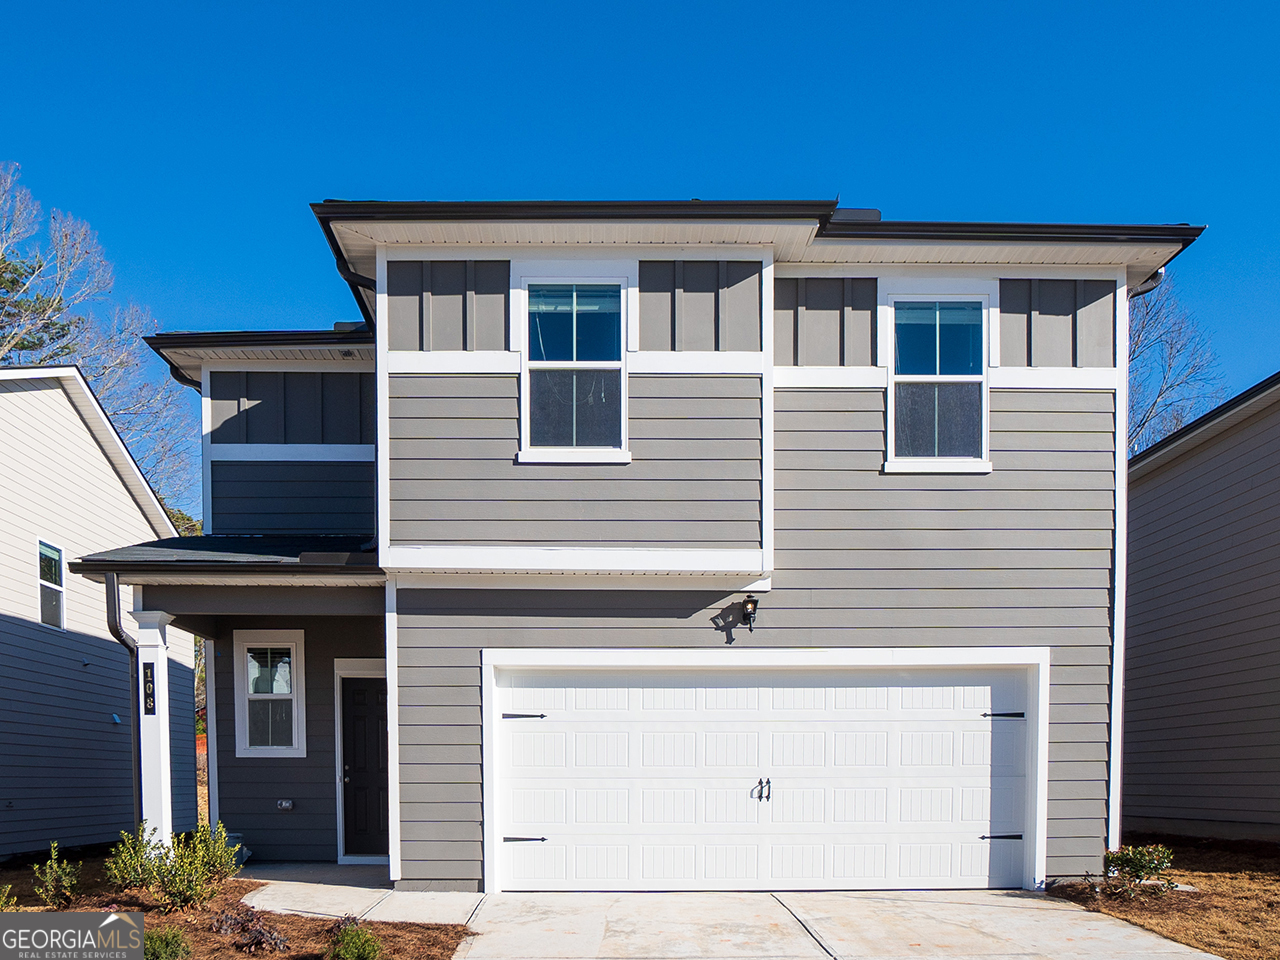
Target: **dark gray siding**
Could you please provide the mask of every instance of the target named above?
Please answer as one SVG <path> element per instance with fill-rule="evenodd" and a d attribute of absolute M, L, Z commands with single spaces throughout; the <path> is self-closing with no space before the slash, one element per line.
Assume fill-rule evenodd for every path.
<path fill-rule="evenodd" d="M 506 350 L 510 270 L 509 261 L 391 261 L 387 264 L 389 344 L 391 350 Z"/>
<path fill-rule="evenodd" d="M 988 476 L 884 475 L 884 391 L 779 390 L 776 399 L 777 549 L 774 589 L 763 599 L 751 646 L 1051 646 L 1049 876 L 1101 872 L 1107 797 L 1111 644 L 1110 605 L 1114 527 L 1114 397 L 1102 392 L 992 391 L 991 453 L 996 472 Z M 725 639 L 710 619 L 736 597 L 716 592 L 401 590 L 398 596 L 403 858 L 406 881 L 472 890 L 481 884 L 480 649 L 484 647 L 722 647 Z"/>
<path fill-rule="evenodd" d="M 1142 826 L 1142 820 L 1180 821 L 1169 826 L 1202 834 L 1280 833 L 1280 406 L 1271 407 L 1130 484 L 1124 787 L 1125 825 Z"/>
<path fill-rule="evenodd" d="M 215 371 L 210 373 L 211 437 L 212 443 L 317 444 L 373 444 L 376 438 L 375 381 L 373 373 L 247 371 Z"/>
<path fill-rule="evenodd" d="M 118 643 L 72 632 L 63 632 L 8 615 L 0 618 L 0 854 L 45 850 L 54 839 L 63 847 L 112 841 L 133 825 L 128 655 Z"/>
<path fill-rule="evenodd" d="M 255 860 L 335 861 L 337 856 L 335 727 L 333 661 L 335 657 L 380 658 L 385 656 L 383 619 L 368 617 L 220 617 L 213 671 L 215 677 L 219 795 L 219 817 L 229 832 L 241 833 Z M 236 758 L 233 635 L 235 629 L 304 629 L 307 752 L 306 758 Z M 279 811 L 276 804 L 279 799 L 293 799 L 293 811 Z"/>
<path fill-rule="evenodd" d="M 1115 282 L 1094 280 L 1019 280 L 1000 280 L 1000 318 L 1001 364 L 1005 366 L 1090 367 L 1115 367 Z"/>
<path fill-rule="evenodd" d="M 639 265 L 640 311 L 640 349 L 647 351 L 761 351 L 761 263 L 757 261 L 703 261 L 641 261 Z"/>
<path fill-rule="evenodd" d="M 538 544 L 607 546 L 666 545 L 726 548 L 760 548 L 761 408 L 759 376 L 630 376 L 629 422 L 633 462 L 625 465 L 517 464 L 518 424 L 517 377 L 415 375 L 391 377 L 391 543 Z"/>
<path fill-rule="evenodd" d="M 219 534 L 373 534 L 375 510 L 375 465 L 371 462 L 319 461 L 215 461 L 211 462 L 212 512 L 208 532 Z"/>
<path fill-rule="evenodd" d="M 194 671 L 183 664 L 170 659 L 168 673 L 170 712 L 170 739 L 171 787 L 173 830 L 178 833 L 195 830 L 198 822 L 198 808 L 196 774 Z"/>
<path fill-rule="evenodd" d="M 779 366 L 873 366 L 876 362 L 876 323 L 877 281 L 873 278 L 781 278 L 774 282 L 774 336 L 775 364 Z"/>

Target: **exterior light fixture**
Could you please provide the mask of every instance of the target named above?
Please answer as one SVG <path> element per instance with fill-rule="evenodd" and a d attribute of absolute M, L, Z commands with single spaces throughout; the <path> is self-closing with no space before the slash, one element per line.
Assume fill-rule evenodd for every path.
<path fill-rule="evenodd" d="M 759 601 L 754 595 L 748 594 L 742 602 L 742 619 L 747 624 L 749 632 L 753 632 L 757 611 Z"/>

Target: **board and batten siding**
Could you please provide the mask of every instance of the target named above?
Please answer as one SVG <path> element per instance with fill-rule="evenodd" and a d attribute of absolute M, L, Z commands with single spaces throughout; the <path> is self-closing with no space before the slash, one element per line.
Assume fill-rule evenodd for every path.
<path fill-rule="evenodd" d="M 1048 876 L 1100 873 L 1106 831 L 1111 657 L 1110 598 L 1114 536 L 1114 395 L 1107 392 L 991 391 L 991 457 L 996 470 L 991 475 L 884 475 L 884 391 L 823 389 L 776 391 L 777 546 L 773 590 L 762 598 L 755 633 L 736 632 L 737 643 L 753 647 L 1048 646 L 1051 650 Z M 398 591 L 399 718 L 403 878 L 414 887 L 476 890 L 482 885 L 480 649 L 487 647 L 724 647 L 726 637 L 711 620 L 738 597 L 719 591 L 402 590 Z"/>
<path fill-rule="evenodd" d="M 1130 483 L 1124 785 L 1125 827 L 1173 828 L 1183 832 L 1224 836 L 1280 836 L 1280 766 L 1276 762 L 1280 733 L 1280 456 L 1280 405 L 1274 404 Z"/>
<path fill-rule="evenodd" d="M 516 376 L 398 375 L 390 379 L 391 544 L 429 544 L 600 546 L 665 546 L 760 549 L 761 538 L 761 382 L 758 376 L 629 376 L 630 465 L 516 464 L 519 436 Z"/>
<path fill-rule="evenodd" d="M 325 534 L 372 535 L 375 524 L 375 465 L 367 461 L 214 461 L 210 463 L 212 513 L 208 532 L 221 535 L 240 534 Z"/>

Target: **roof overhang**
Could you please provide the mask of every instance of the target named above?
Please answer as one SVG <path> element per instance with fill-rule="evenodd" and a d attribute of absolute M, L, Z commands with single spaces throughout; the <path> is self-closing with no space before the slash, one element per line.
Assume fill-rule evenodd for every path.
<path fill-rule="evenodd" d="M 203 368 L 208 362 L 231 361 L 347 361 L 358 360 L 373 362 L 375 355 L 373 334 L 369 328 L 362 326 L 354 330 L 312 331 L 298 330 L 268 331 L 182 332 L 157 334 L 143 339 L 167 363 L 174 378 L 185 385 L 200 389 Z"/>

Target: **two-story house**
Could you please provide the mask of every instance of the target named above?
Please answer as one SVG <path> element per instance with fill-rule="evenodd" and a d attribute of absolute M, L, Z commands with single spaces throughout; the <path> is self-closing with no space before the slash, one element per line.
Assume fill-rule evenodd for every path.
<path fill-rule="evenodd" d="M 139 585 L 145 610 L 213 639 L 211 713 L 217 815 L 264 858 L 384 860 L 401 889 L 588 890 L 1024 887 L 1101 869 L 1104 847 L 1117 841 L 1123 624 L 1127 300 L 1200 233 L 1200 227 L 891 222 L 828 202 L 323 203 L 313 208 L 365 321 L 335 331 L 165 334 L 150 343 L 204 402 L 205 538 L 141 545 L 88 558 L 80 569 Z"/>

